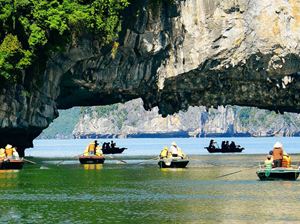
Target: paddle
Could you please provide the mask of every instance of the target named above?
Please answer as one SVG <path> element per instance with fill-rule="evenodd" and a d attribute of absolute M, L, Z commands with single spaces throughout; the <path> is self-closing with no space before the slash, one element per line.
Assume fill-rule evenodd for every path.
<path fill-rule="evenodd" d="M 34 164 L 38 164 L 36 162 L 23 158 L 23 160 L 29 163 Z"/>
<path fill-rule="evenodd" d="M 139 165 L 145 162 L 146 161 L 152 160 L 156 160 L 159 159 L 157 156 L 156 157 L 144 160 L 144 161 L 137 163 L 137 165 Z"/>
<path fill-rule="evenodd" d="M 32 164 L 37 165 L 35 164 L 41 165 L 40 169 L 50 169 L 48 167 L 44 166 L 41 164 L 39 164 L 33 161 L 23 158 L 24 161 L 29 163 Z"/>
<path fill-rule="evenodd" d="M 58 166 L 63 163 L 66 159 L 64 159 L 60 161 L 55 165 Z M 77 155 L 73 157 L 70 158 L 77 158 L 81 156 L 82 155 L 84 154 L 80 154 L 78 155 Z"/>
<path fill-rule="evenodd" d="M 242 172 L 242 170 L 238 170 L 240 171 L 237 171 L 223 175 L 215 177 L 218 178 L 219 178 L 231 175 L 241 172 Z"/>
<path fill-rule="evenodd" d="M 117 159 L 112 156 L 106 154 L 106 156 L 112 159 L 117 160 L 123 163 L 127 164 L 127 162 L 126 161 Z"/>
<path fill-rule="evenodd" d="M 232 175 L 243 171 L 249 169 L 253 169 L 251 168 L 258 166 L 256 165 L 254 166 L 252 166 L 244 169 L 229 173 L 219 176 L 215 177 L 218 178 L 219 178 Z"/>

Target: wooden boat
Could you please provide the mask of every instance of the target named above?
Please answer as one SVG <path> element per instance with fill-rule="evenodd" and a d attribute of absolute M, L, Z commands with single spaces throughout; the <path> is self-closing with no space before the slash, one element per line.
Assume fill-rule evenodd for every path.
<path fill-rule="evenodd" d="M 80 156 L 79 159 L 80 163 L 83 164 L 103 164 L 105 160 L 106 159 L 102 156 Z"/>
<path fill-rule="evenodd" d="M 300 171 L 299 169 L 287 168 L 280 167 L 278 168 L 274 168 L 270 170 L 264 169 L 264 168 L 257 170 L 257 172 L 256 173 L 260 180 L 294 180 L 294 181 L 298 178 Z"/>
<path fill-rule="evenodd" d="M 243 151 L 245 149 L 239 146 L 238 146 L 234 148 L 225 149 L 213 147 L 205 147 L 209 153 L 239 153 Z"/>
<path fill-rule="evenodd" d="M 128 148 L 123 148 L 125 147 L 121 148 L 117 147 L 111 148 L 112 147 L 106 148 L 108 147 L 102 149 L 104 155 L 105 154 L 118 154 L 123 152 L 123 151 Z"/>
<path fill-rule="evenodd" d="M 183 159 L 179 158 L 181 159 L 177 159 L 171 158 L 173 159 L 162 159 L 158 161 L 158 164 L 160 168 L 185 168 L 189 162 L 189 160 Z"/>
<path fill-rule="evenodd" d="M 4 160 L 0 160 L 0 170 L 14 170 L 14 169 L 18 170 L 22 169 L 23 165 L 24 165 L 24 161 L 22 160 L 9 159 L 5 161 Z"/>
<path fill-rule="evenodd" d="M 229 145 L 229 141 L 223 141 L 222 140 L 221 149 L 218 145 L 217 142 L 216 142 L 212 139 L 211 139 L 208 147 L 205 147 L 209 153 L 234 153 L 239 152 L 239 153 L 243 151 L 245 149 L 239 145 L 236 145 L 233 140 Z M 225 143 L 227 142 L 227 144 Z"/>

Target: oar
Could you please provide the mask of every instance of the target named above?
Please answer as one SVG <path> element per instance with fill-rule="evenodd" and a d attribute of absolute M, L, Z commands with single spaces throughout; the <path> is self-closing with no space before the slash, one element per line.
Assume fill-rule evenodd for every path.
<path fill-rule="evenodd" d="M 240 171 L 237 171 L 223 175 L 215 177 L 218 178 L 219 178 L 231 175 L 241 172 L 243 170 L 238 170 Z"/>
<path fill-rule="evenodd" d="M 145 162 L 146 161 L 152 160 L 156 160 L 160 158 L 156 156 L 156 157 L 144 160 L 144 161 L 137 163 L 137 165 L 139 165 Z"/>
<path fill-rule="evenodd" d="M 219 176 L 218 176 L 215 178 L 219 178 L 232 175 L 243 171 L 249 169 L 251 169 L 255 166 L 253 166 L 240 170 L 226 174 Z M 255 167 L 257 166 L 256 164 Z"/>
<path fill-rule="evenodd" d="M 50 169 L 48 167 L 44 166 L 41 164 L 39 164 L 33 161 L 23 158 L 23 160 L 29 163 L 33 164 L 37 165 L 35 164 L 41 165 L 40 169 Z"/>
<path fill-rule="evenodd" d="M 58 166 L 63 163 L 66 159 L 64 159 L 60 161 L 55 165 Z M 71 158 L 77 158 L 81 156 L 82 155 L 84 154 L 80 154 L 78 155 L 77 155 Z"/>
<path fill-rule="evenodd" d="M 126 164 L 128 163 L 126 161 L 117 159 L 112 156 L 111 156 L 107 154 L 106 155 L 106 156 L 112 159 L 114 159 Z"/>
<path fill-rule="evenodd" d="M 23 160 L 29 163 L 34 164 L 38 164 L 36 162 L 23 158 Z"/>

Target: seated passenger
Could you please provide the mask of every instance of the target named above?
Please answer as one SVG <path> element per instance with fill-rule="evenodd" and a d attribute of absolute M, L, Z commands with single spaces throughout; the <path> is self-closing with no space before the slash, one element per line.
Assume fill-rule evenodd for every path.
<path fill-rule="evenodd" d="M 101 147 L 99 145 L 97 146 L 96 147 L 95 155 L 98 156 L 103 156 L 103 152 Z"/>
<path fill-rule="evenodd" d="M 20 159 L 19 156 L 18 152 L 17 151 L 17 147 L 13 147 L 13 158 L 16 159 Z"/>
<path fill-rule="evenodd" d="M 288 168 L 291 167 L 291 158 L 284 150 L 283 152 L 282 167 Z"/>
<path fill-rule="evenodd" d="M 236 146 L 234 141 L 232 141 L 229 146 L 230 150 L 232 150 L 236 149 Z"/>
<path fill-rule="evenodd" d="M 12 145 L 8 144 L 7 144 L 5 148 L 5 152 L 6 156 L 8 159 L 12 159 L 13 157 L 13 150 L 14 152 Z"/>
<path fill-rule="evenodd" d="M 209 148 L 214 150 L 215 148 L 215 144 L 214 146 L 215 142 L 213 139 L 210 141 Z"/>
<path fill-rule="evenodd" d="M 282 166 L 283 150 L 283 146 L 280 142 L 276 142 L 273 147 L 273 155 L 272 153 L 273 157 L 274 167 L 280 167 Z"/>
<path fill-rule="evenodd" d="M 266 160 L 264 161 L 264 165 L 266 169 L 272 169 L 273 165 L 273 163 L 272 156 L 270 155 L 268 155 Z"/>
<path fill-rule="evenodd" d="M 172 157 L 178 157 L 178 147 L 176 143 L 177 142 L 172 142 L 171 146 L 169 150 L 169 151 L 172 155 Z"/>
<path fill-rule="evenodd" d="M 16 149 L 16 147 L 12 147 L 12 145 L 8 144 L 7 144 L 5 148 L 5 153 L 7 158 L 10 159 L 19 159 L 19 155 Z"/>
<path fill-rule="evenodd" d="M 5 149 L 4 148 L 0 148 L 0 160 L 4 160 L 6 158 Z"/>
<path fill-rule="evenodd" d="M 88 147 L 86 147 L 83 154 L 85 156 L 89 156 L 89 154 Z"/>
<path fill-rule="evenodd" d="M 115 144 L 112 140 L 111 143 L 111 148 L 114 149 L 116 145 L 116 142 Z"/>
<path fill-rule="evenodd" d="M 164 147 L 161 151 L 160 154 L 159 158 L 160 156 L 160 160 L 161 159 L 167 158 L 168 156 L 168 147 Z"/>
<path fill-rule="evenodd" d="M 226 146 L 224 145 L 226 145 L 225 141 L 222 141 L 221 145 L 221 149 L 224 150 Z"/>
<path fill-rule="evenodd" d="M 230 148 L 229 141 L 226 141 L 225 145 L 225 149 L 228 150 L 230 149 L 229 146 Z"/>

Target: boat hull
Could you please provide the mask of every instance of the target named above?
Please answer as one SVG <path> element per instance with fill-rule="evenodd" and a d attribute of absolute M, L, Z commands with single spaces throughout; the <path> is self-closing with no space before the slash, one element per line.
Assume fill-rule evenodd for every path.
<path fill-rule="evenodd" d="M 237 148 L 233 150 L 223 150 L 219 148 L 212 149 L 208 147 L 205 147 L 209 153 L 240 153 L 245 149 L 243 148 Z"/>
<path fill-rule="evenodd" d="M 159 167 L 162 168 L 185 168 L 189 162 L 188 160 L 170 160 L 172 161 L 164 160 L 160 160 L 158 163 Z"/>
<path fill-rule="evenodd" d="M 117 147 L 113 148 L 106 148 L 102 149 L 103 154 L 119 154 L 121 153 L 126 149 L 128 148 L 120 148 Z"/>
<path fill-rule="evenodd" d="M 271 169 L 268 175 L 268 171 L 264 170 L 266 169 L 258 170 L 256 173 L 260 180 L 287 180 L 296 181 L 299 176 L 300 171 L 296 169 L 281 168 L 277 168 L 275 169 Z"/>
<path fill-rule="evenodd" d="M 102 156 L 80 156 L 79 159 L 80 163 L 83 164 L 103 164 L 105 160 L 106 159 Z"/>
<path fill-rule="evenodd" d="M 23 168 L 24 162 L 23 160 L 8 160 L 6 161 L 0 161 L 0 170 L 19 170 Z"/>

